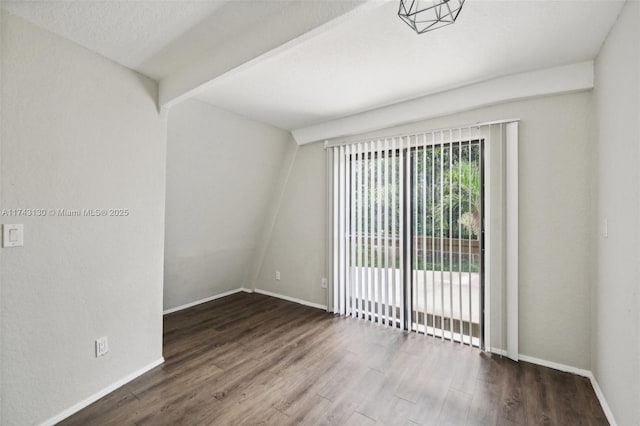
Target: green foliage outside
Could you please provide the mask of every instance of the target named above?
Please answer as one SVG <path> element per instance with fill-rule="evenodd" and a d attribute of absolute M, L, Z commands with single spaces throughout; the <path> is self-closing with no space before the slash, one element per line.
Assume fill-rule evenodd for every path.
<path fill-rule="evenodd" d="M 407 159 L 403 156 L 402 166 L 399 156 L 369 158 L 350 162 L 353 168 L 349 171 L 353 187 L 356 191 L 352 207 L 355 235 L 374 237 L 377 244 L 377 238 L 386 239 L 388 245 L 398 241 L 394 236 L 400 235 L 401 191 L 401 173 L 411 172 L 413 192 L 402 208 L 411 208 L 413 237 L 421 241 L 427 239 L 452 238 L 458 244 L 457 239 L 463 239 L 462 244 L 472 240 L 477 240 L 480 233 L 481 199 L 480 148 L 477 143 L 459 145 L 454 143 L 452 147 L 448 145 L 431 147 L 424 149 L 412 149 L 407 170 Z M 426 261 L 420 248 L 414 261 L 414 269 L 465 271 L 479 271 L 479 254 L 459 256 L 453 252 L 450 259 L 447 245 L 442 253 L 438 250 L 426 252 Z M 385 256 L 382 249 L 375 249 L 362 261 L 363 253 L 356 257 L 357 265 L 381 266 L 385 265 Z M 399 266 L 399 251 L 397 250 L 396 265 Z M 385 212 L 381 211 L 386 206 L 386 225 L 384 220 Z M 377 219 L 379 210 L 382 218 Z M 395 233 L 393 225 L 395 215 Z"/>

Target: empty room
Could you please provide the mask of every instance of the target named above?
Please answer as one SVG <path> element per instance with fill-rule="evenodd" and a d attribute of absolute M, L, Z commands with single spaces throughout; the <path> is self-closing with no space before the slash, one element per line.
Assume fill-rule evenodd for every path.
<path fill-rule="evenodd" d="M 2 238 L 0 253 L 0 426 L 56 425 L 640 425 L 640 0 L 0 0 L 0 203 Z"/>

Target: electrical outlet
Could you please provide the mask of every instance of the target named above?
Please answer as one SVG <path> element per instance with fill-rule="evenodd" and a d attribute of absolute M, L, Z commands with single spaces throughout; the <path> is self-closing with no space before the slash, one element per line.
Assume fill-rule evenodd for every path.
<path fill-rule="evenodd" d="M 321 283 L 321 287 L 325 289 L 327 288 L 327 278 L 322 278 Z"/>
<path fill-rule="evenodd" d="M 275 273 L 275 279 L 279 281 L 281 280 L 281 276 L 280 271 L 276 270 Z"/>
<path fill-rule="evenodd" d="M 95 345 L 96 357 L 104 356 L 109 351 L 108 346 L 108 340 L 107 335 L 103 337 L 99 338 L 95 341 Z"/>

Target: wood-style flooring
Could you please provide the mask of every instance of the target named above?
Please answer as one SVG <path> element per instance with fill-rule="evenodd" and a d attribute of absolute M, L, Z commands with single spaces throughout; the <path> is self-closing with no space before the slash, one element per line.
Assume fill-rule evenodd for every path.
<path fill-rule="evenodd" d="M 240 293 L 165 316 L 164 323 L 164 364 L 154 369 L 63 421 L 63 425 L 223 425 L 234 424 L 435 425 L 600 425 L 608 423 L 588 379 L 523 362 L 517 363 L 484 353 L 480 350 L 420 335 L 392 330 L 364 321 L 334 316 L 320 310 L 257 294 Z"/>

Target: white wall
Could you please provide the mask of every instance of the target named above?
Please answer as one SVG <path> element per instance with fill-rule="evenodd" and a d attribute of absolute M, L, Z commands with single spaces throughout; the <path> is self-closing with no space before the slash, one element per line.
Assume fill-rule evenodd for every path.
<path fill-rule="evenodd" d="M 261 235 L 270 217 L 269 212 L 275 202 L 282 165 L 288 150 L 294 145 L 289 132 L 230 113 L 196 100 L 189 100 L 171 108 L 168 121 L 167 152 L 167 188 L 166 213 L 164 308 L 169 309 L 243 287 L 250 279 L 251 265 L 259 260 Z"/>
<path fill-rule="evenodd" d="M 353 136 L 354 141 L 376 135 L 386 135 L 460 125 L 475 122 L 518 117 L 522 119 L 520 129 L 520 352 L 527 355 L 580 368 L 590 367 L 590 289 L 589 259 L 590 191 L 588 182 L 590 150 L 589 133 L 590 93 L 584 92 L 503 104 L 365 135 Z M 325 158 L 322 143 L 300 146 L 298 151 L 263 267 L 256 287 L 326 305 L 326 296 L 319 283 L 324 272 Z M 494 330 L 492 347 L 500 347 L 501 343 L 498 330 Z M 274 269 L 281 269 L 282 281 L 276 282 L 273 278 Z"/>
<path fill-rule="evenodd" d="M 317 143 L 298 147 L 289 174 L 272 232 L 268 239 L 267 250 L 255 284 L 255 288 L 326 306 L 326 290 L 321 288 L 321 280 L 324 275 L 325 259 L 325 218 L 326 214 L 325 197 L 326 178 L 325 173 L 325 152 L 322 144 Z M 275 279 L 275 270 L 282 272 L 280 281 Z"/>
<path fill-rule="evenodd" d="M 593 233 L 595 245 L 595 281 L 593 291 L 593 346 L 592 369 L 618 424 L 623 425 L 640 424 L 640 305 L 639 301 L 640 227 L 639 169 L 640 153 L 640 3 L 628 0 L 596 61 L 596 82 L 594 92 L 595 119 L 597 130 L 593 160 L 596 195 L 596 210 Z M 603 235 L 605 218 L 608 222 L 608 238 Z"/>
<path fill-rule="evenodd" d="M 2 12 L 1 140 L 0 203 L 2 208 L 83 209 L 129 208 L 128 217 L 1 217 L 3 223 L 25 223 L 25 247 L 0 249 L 2 389 L 0 423 L 4 425 L 26 425 L 40 423 L 128 375 L 162 358 L 162 281 L 165 175 L 165 120 L 156 107 L 157 87 L 156 83 L 83 48 Z M 94 338 L 108 335 L 111 352 L 100 358 L 94 357 Z"/>

